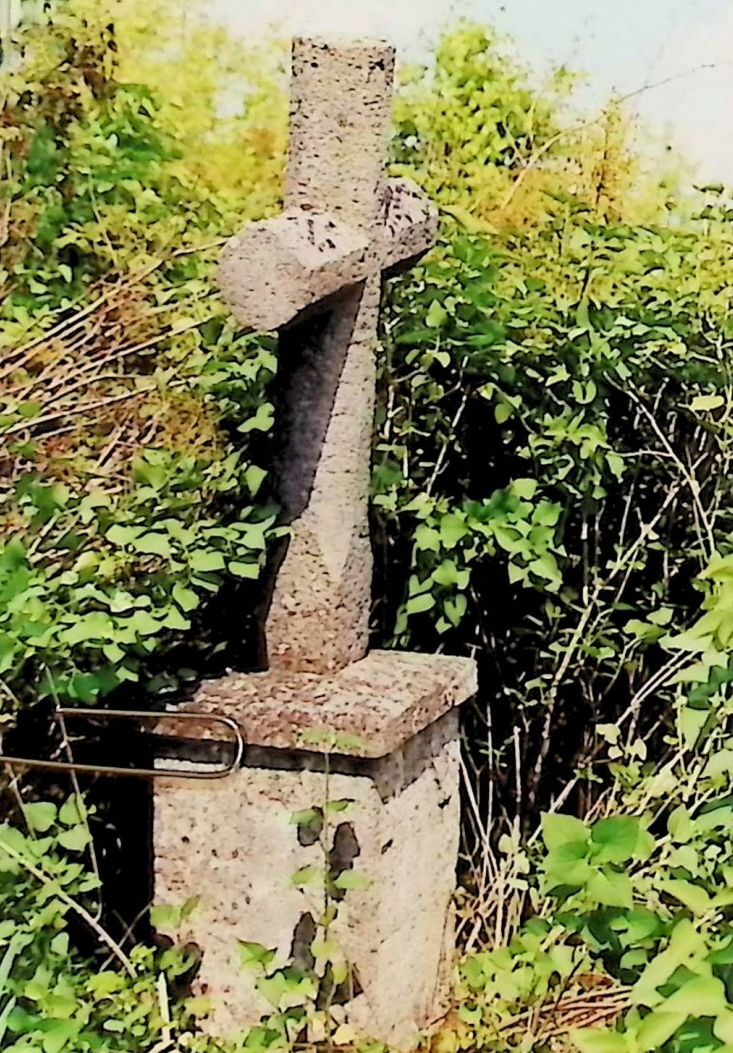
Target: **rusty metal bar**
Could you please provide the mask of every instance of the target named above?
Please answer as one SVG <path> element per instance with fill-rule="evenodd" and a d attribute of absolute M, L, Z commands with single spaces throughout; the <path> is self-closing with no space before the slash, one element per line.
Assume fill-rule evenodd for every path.
<path fill-rule="evenodd" d="M 234 748 L 234 757 L 228 765 L 214 769 L 193 771 L 174 768 L 129 768 L 106 765 L 78 764 L 71 761 L 57 761 L 7 756 L 0 751 L 0 762 L 12 766 L 55 772 L 73 772 L 128 777 L 150 778 L 215 779 L 227 777 L 240 766 L 244 749 L 244 741 L 238 724 L 231 718 L 221 715 L 187 711 L 175 712 L 156 712 L 135 710 L 86 709 L 59 707 L 55 714 L 55 719 L 92 719 L 111 720 L 120 719 L 143 720 L 159 722 L 164 719 L 197 721 L 225 727 L 231 734 L 227 740 Z"/>

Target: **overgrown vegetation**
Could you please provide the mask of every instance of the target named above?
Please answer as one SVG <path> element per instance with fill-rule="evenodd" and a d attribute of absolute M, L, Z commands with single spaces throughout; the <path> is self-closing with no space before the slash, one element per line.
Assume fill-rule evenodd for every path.
<path fill-rule="evenodd" d="M 733 777 L 730 468 L 733 411 L 730 200 L 718 187 L 680 197 L 671 182 L 642 180 L 628 145 L 624 114 L 613 106 L 599 120 L 574 123 L 566 101 L 573 80 L 564 70 L 538 89 L 486 31 L 465 26 L 442 41 L 432 70 L 409 73 L 395 111 L 394 170 L 419 180 L 444 210 L 441 244 L 422 265 L 390 285 L 385 297 L 374 477 L 374 514 L 378 561 L 374 632 L 378 643 L 470 653 L 479 659 L 483 689 L 466 726 L 469 777 L 460 1005 L 435 1044 L 444 1053 L 459 1049 L 567 1049 L 568 1032 L 580 1053 L 733 1050 L 731 781 Z M 225 641 L 195 621 L 209 599 L 239 580 L 243 607 L 277 521 L 265 495 L 266 437 L 273 418 L 266 387 L 278 364 L 272 339 L 236 330 L 210 280 L 218 242 L 245 221 L 278 207 L 286 114 L 276 56 L 245 53 L 203 23 L 176 34 L 177 14 L 125 0 L 66 0 L 35 16 L 0 79 L 1 250 L 0 669 L 4 721 L 51 691 L 84 703 L 137 680 L 151 695 L 178 690 Z M 10 921 L 0 923 L 0 1047 L 53 1051 L 149 1049 L 162 1040 L 197 1049 L 184 1002 L 160 1000 L 186 963 L 139 947 L 97 979 L 93 953 L 67 922 L 96 884 L 76 859 L 86 843 L 70 813 L 43 802 L 25 807 L 29 833 L 2 827 L 0 886 Z M 222 87 L 245 100 L 232 119 L 217 112 Z"/>
<path fill-rule="evenodd" d="M 272 417 L 263 394 L 275 368 L 272 342 L 237 333 L 217 297 L 210 276 L 220 237 L 245 218 L 272 208 L 279 194 L 273 158 L 282 152 L 282 137 L 269 117 L 273 102 L 252 97 L 242 119 L 216 125 L 213 67 L 197 81 L 198 96 L 182 88 L 180 66 L 196 43 L 211 54 L 215 44 L 222 77 L 243 58 L 236 48 L 206 31 L 160 64 L 159 79 L 171 68 L 167 103 L 161 106 L 148 86 L 131 80 L 133 55 L 142 64 L 175 24 L 175 11 L 129 9 L 120 22 L 94 2 L 54 6 L 52 24 L 26 27 L 22 64 L 3 76 L 3 289 L 0 309 L 3 460 L 0 464 L 0 529 L 9 540 L 0 559 L 0 669 L 5 685 L 5 712 L 38 696 L 52 678 L 61 696 L 86 702 L 148 672 L 150 656 L 177 643 L 203 601 L 220 587 L 224 573 L 242 579 L 256 578 L 272 517 L 268 508 L 252 504 L 265 473 L 250 458 L 246 437 L 268 428 Z M 217 185 L 215 160 L 225 169 L 235 145 L 241 152 L 236 188 Z M 154 691 L 174 687 L 180 678 L 175 668 L 149 685 Z M 144 33 L 158 19 L 162 34 L 144 44 Z M 206 159 L 187 137 L 206 144 Z"/>

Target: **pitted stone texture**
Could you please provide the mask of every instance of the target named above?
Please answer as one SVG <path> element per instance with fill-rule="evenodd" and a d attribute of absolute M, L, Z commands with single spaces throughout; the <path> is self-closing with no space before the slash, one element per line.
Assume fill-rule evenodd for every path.
<path fill-rule="evenodd" d="M 398 270 L 423 255 L 435 242 L 438 226 L 438 211 L 413 181 L 406 178 L 389 179 L 385 225 L 385 253 L 383 259 L 383 270 Z"/>
<path fill-rule="evenodd" d="M 227 243 L 220 258 L 219 285 L 235 316 L 246 325 L 264 331 L 279 329 L 292 322 L 310 306 L 364 280 L 369 272 L 367 260 L 368 241 L 354 229 L 337 221 L 329 214 L 290 210 L 274 219 L 252 225 Z"/>
<path fill-rule="evenodd" d="M 374 355 L 382 274 L 415 259 L 434 243 L 438 214 L 409 180 L 386 181 L 385 170 L 395 53 L 386 43 L 365 41 L 336 45 L 320 39 L 294 41 L 290 144 L 285 211 L 281 217 L 251 227 L 227 245 L 220 260 L 219 283 L 236 316 L 246 325 L 281 331 L 278 436 L 281 440 L 277 463 L 278 495 L 291 528 L 291 539 L 272 586 L 265 632 L 268 667 L 328 674 L 364 656 L 367 650 L 372 566 L 368 524 L 368 495 L 375 384 Z"/>
<path fill-rule="evenodd" d="M 376 247 L 355 227 L 336 219 L 332 213 L 290 208 L 275 219 L 253 224 L 227 242 L 220 256 L 219 285 L 236 318 L 245 325 L 264 331 L 280 329 L 302 320 L 314 305 L 322 310 L 328 299 L 380 272 L 399 269 L 423 254 L 434 244 L 438 220 L 437 211 L 414 182 L 405 178 L 387 180 L 384 224 L 377 231 L 383 242 Z"/>
<path fill-rule="evenodd" d="M 352 867 L 370 879 L 369 887 L 345 893 L 332 934 L 356 973 L 363 991 L 344 1006 L 346 1018 L 361 1032 L 397 1046 L 411 1046 L 418 1032 L 444 1012 L 449 991 L 454 940 L 452 903 L 459 832 L 459 745 L 455 710 L 389 757 L 368 764 L 368 770 L 354 775 L 332 770 L 328 778 L 329 800 L 350 799 L 354 805 L 334 818 L 333 827 L 348 826 L 345 840 L 359 850 Z M 237 940 L 254 941 L 276 950 L 279 964 L 288 961 L 297 924 L 308 912 L 316 919 L 323 909 L 322 894 L 294 889 L 290 877 L 302 866 L 324 864 L 318 846 L 302 847 L 291 814 L 323 803 L 326 795 L 325 775 L 319 771 L 277 769 L 278 754 L 273 751 L 270 763 L 244 769 L 224 781 L 201 784 L 167 779 L 155 782 L 156 900 L 179 904 L 191 896 L 200 896 L 200 904 L 176 938 L 200 944 L 204 952 L 197 988 L 211 997 L 215 1009 L 206 1029 L 215 1034 L 234 1034 L 272 1010 L 255 990 L 253 975 L 237 963 Z"/>
<path fill-rule="evenodd" d="M 291 534 L 285 557 L 277 571 L 265 629 L 268 668 L 329 673 L 365 656 L 368 645 L 373 561 L 369 529 L 368 502 L 376 372 L 374 340 L 380 293 L 379 280 L 373 277 L 342 297 L 336 309 L 308 325 L 281 335 L 281 354 L 287 359 L 292 342 L 301 344 L 284 384 L 279 425 L 280 437 L 277 460 L 278 496 L 291 521 Z"/>
<path fill-rule="evenodd" d="M 364 232 L 371 240 L 383 222 L 386 199 L 384 167 L 389 141 L 395 56 L 394 49 L 382 41 L 359 40 L 334 42 L 317 38 L 299 39 L 293 41 L 289 156 L 286 186 L 286 204 L 288 208 L 320 209 Z"/>
<path fill-rule="evenodd" d="M 341 755 L 376 759 L 394 752 L 441 717 L 476 693 L 476 667 L 471 659 L 447 656 L 435 656 L 375 650 L 364 659 L 329 677 L 273 671 L 256 674 L 233 674 L 215 681 L 205 682 L 187 709 L 203 713 L 214 713 L 232 718 L 240 725 L 246 745 L 290 750 L 306 748 L 315 752 L 331 748 Z M 188 720 L 177 723 L 166 717 L 164 733 L 199 742 L 217 741 L 217 727 Z"/>

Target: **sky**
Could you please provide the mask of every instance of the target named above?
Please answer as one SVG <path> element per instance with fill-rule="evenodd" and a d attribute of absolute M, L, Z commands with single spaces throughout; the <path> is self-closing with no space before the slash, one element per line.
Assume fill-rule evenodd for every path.
<path fill-rule="evenodd" d="M 733 183 L 733 0 L 208 0 L 212 16 L 251 40 L 275 27 L 282 33 L 372 35 L 392 40 L 406 59 L 421 58 L 443 28 L 462 17 L 491 23 L 512 36 L 517 54 L 539 74 L 563 63 L 586 74 L 586 83 L 580 95 L 580 104 L 592 107 L 615 93 L 624 95 L 645 88 L 630 104 L 657 141 L 671 141 L 694 163 L 698 180 Z"/>

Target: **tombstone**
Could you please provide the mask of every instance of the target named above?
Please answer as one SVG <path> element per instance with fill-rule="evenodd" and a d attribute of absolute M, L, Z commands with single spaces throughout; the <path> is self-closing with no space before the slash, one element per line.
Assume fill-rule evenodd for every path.
<path fill-rule="evenodd" d="M 204 953 L 197 985 L 213 999 L 208 1030 L 225 1036 L 255 1023 L 271 1008 L 255 987 L 254 975 L 238 964 L 238 939 L 275 949 L 279 963 L 307 956 L 320 896 L 293 884 L 292 875 L 307 865 L 323 866 L 323 849 L 291 822 L 293 814 L 336 799 L 353 802 L 342 816 L 334 816 L 326 847 L 333 872 L 360 871 L 369 883 L 343 895 L 331 933 L 352 969 L 340 1012 L 355 1028 L 376 1039 L 405 1046 L 444 1011 L 451 981 L 454 935 L 452 902 L 459 839 L 459 747 L 457 707 L 476 691 L 474 662 L 463 658 L 368 650 L 372 565 L 368 518 L 368 495 L 375 389 L 375 347 L 382 276 L 419 258 L 434 243 L 436 212 L 412 182 L 385 178 L 394 61 L 393 49 L 381 42 L 296 40 L 293 46 L 291 137 L 285 208 L 281 216 L 251 226 L 227 245 L 220 262 L 219 284 L 236 317 L 247 327 L 280 331 L 281 386 L 277 420 L 277 493 L 290 526 L 290 539 L 275 568 L 263 618 L 267 671 L 232 675 L 202 685 L 190 708 L 236 719 L 247 743 L 241 769 L 221 782 L 156 781 L 154 828 L 156 900 L 173 904 L 196 895 L 201 902 L 177 937 L 197 943 Z M 209 727 L 193 730 L 189 721 L 179 733 L 205 750 L 215 738 Z"/>

